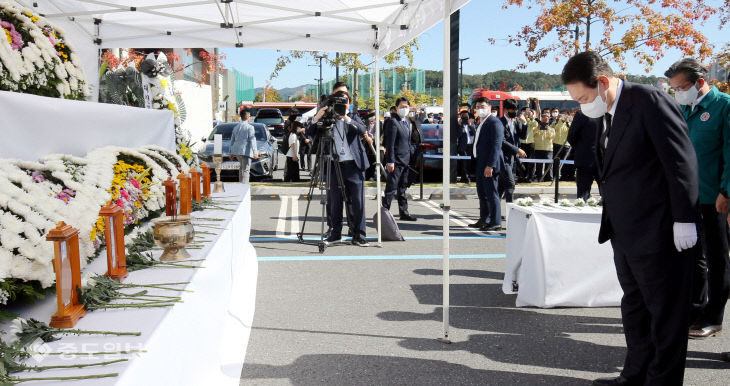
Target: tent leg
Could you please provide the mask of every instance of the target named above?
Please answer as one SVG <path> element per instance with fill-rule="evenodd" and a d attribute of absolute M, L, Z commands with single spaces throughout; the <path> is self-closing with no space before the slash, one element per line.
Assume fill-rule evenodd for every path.
<path fill-rule="evenodd" d="M 375 127 L 375 150 L 376 162 L 379 166 L 381 162 L 380 153 L 380 146 L 381 148 L 380 139 L 380 113 L 379 70 L 379 61 L 380 57 L 376 55 L 375 58 L 375 98 L 374 96 L 376 122 Z M 381 204 L 382 206 L 381 197 L 381 176 L 379 167 L 376 166 L 375 170 L 376 178 L 376 197 L 377 207 L 376 216 L 378 236 L 378 246 L 382 248 L 382 233 Z"/>
<path fill-rule="evenodd" d="M 444 163 L 442 180 L 443 186 L 442 203 L 443 217 L 443 235 L 442 244 L 443 256 L 442 260 L 443 290 L 443 336 L 438 340 L 444 343 L 450 343 L 449 337 L 450 277 L 450 270 L 449 261 L 450 253 L 449 249 L 450 183 L 450 169 Z M 443 45 L 443 61 L 444 65 L 443 74 L 443 103 L 444 109 L 443 132 L 443 160 L 450 160 L 451 139 L 450 128 L 451 119 L 450 82 L 450 53 L 451 31 L 451 0 L 444 1 L 444 17 L 443 26 L 444 32 Z"/>

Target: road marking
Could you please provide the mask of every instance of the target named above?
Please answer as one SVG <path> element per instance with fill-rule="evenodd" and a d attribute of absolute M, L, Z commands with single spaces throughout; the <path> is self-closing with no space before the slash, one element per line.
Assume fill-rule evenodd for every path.
<path fill-rule="evenodd" d="M 444 255 L 375 255 L 353 256 L 328 256 L 316 255 L 314 256 L 273 256 L 259 257 L 257 261 L 339 261 L 362 260 L 399 260 L 422 259 L 442 259 Z M 462 254 L 458 255 L 450 255 L 450 259 L 486 259 L 505 258 L 506 254 Z"/>
<path fill-rule="evenodd" d="M 503 235 L 493 235 L 485 234 L 487 235 L 450 236 L 450 240 L 470 239 L 474 240 L 483 239 L 503 239 L 507 237 Z M 292 242 L 299 241 L 288 238 L 268 237 L 250 237 L 250 242 Z M 404 236 L 405 240 L 439 240 L 443 239 L 443 236 Z M 302 240 L 309 241 L 319 241 L 320 237 L 306 237 Z M 366 239 L 370 241 L 376 241 L 378 237 L 367 237 Z M 350 237 L 343 237 L 343 240 L 350 240 Z"/>
<path fill-rule="evenodd" d="M 298 217 L 298 196 L 280 196 L 281 200 L 281 204 L 277 221 L 276 236 L 277 238 L 290 239 L 296 239 L 296 235 L 299 222 Z M 292 222 L 291 228 L 292 232 L 290 233 L 286 233 L 287 222 L 290 218 Z M 289 201 L 291 201 L 291 215 L 288 214 L 289 205 Z"/>
<path fill-rule="evenodd" d="M 461 226 L 473 233 L 480 236 L 488 236 L 492 235 L 491 232 L 487 233 L 479 231 L 473 228 L 468 227 L 468 219 L 451 210 L 450 213 L 450 218 L 451 222 Z M 443 211 L 436 202 L 430 200 L 428 201 L 418 201 L 420 204 L 438 214 L 443 214 Z"/>
<path fill-rule="evenodd" d="M 291 234 L 296 237 L 297 233 L 300 231 L 299 226 L 299 196 L 295 196 L 297 197 L 292 197 L 291 214 Z"/>

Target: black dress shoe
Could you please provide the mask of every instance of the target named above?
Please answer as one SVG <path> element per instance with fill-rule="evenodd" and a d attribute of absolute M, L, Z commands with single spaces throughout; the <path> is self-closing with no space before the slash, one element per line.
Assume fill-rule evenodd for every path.
<path fill-rule="evenodd" d="M 689 339 L 704 339 L 709 337 L 713 337 L 721 335 L 722 329 L 722 325 L 710 325 L 703 327 L 696 327 L 694 326 L 690 328 L 689 333 Z"/>
<path fill-rule="evenodd" d="M 408 214 L 401 214 L 400 216 L 400 220 L 403 221 L 417 221 L 416 217 L 412 216 Z"/>
<path fill-rule="evenodd" d="M 352 228 L 348 229 L 347 236 L 349 237 L 353 237 L 354 234 L 352 229 L 350 229 Z"/>
<path fill-rule="evenodd" d="M 501 225 L 483 225 L 479 230 L 483 232 L 497 232 L 502 230 L 502 229 Z"/>
<path fill-rule="evenodd" d="M 721 358 L 723 361 L 730 362 L 730 352 L 723 352 L 725 353 L 721 353 Z"/>
<path fill-rule="evenodd" d="M 362 247 L 367 247 L 371 245 L 363 238 L 361 237 L 354 237 L 351 244 Z"/>
<path fill-rule="evenodd" d="M 626 378 L 622 376 L 617 376 L 619 377 L 601 378 L 594 380 L 592 384 L 595 386 L 599 385 L 604 386 L 609 385 L 607 386 L 624 385 L 631 385 L 632 383 Z"/>
<path fill-rule="evenodd" d="M 472 228 L 476 228 L 478 229 L 486 225 L 486 223 L 479 221 L 477 222 L 472 224 L 468 224 L 468 227 Z"/>

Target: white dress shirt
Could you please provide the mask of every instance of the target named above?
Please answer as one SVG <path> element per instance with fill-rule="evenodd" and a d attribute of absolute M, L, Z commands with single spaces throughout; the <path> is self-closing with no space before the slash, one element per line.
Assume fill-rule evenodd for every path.
<path fill-rule="evenodd" d="M 474 157 L 477 157 L 477 144 L 482 126 L 486 121 L 488 117 L 488 116 L 483 118 L 478 127 L 476 133 L 473 146 L 473 153 Z"/>

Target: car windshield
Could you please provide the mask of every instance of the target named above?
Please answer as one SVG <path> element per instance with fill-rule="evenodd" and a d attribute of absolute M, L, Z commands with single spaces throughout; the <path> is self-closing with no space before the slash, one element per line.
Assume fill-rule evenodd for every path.
<path fill-rule="evenodd" d="M 283 124 L 283 118 L 279 117 L 261 117 L 257 116 L 255 119 L 255 122 L 260 123 L 267 125 Z"/>
<path fill-rule="evenodd" d="M 255 125 L 254 124 L 256 141 L 262 141 L 262 142 L 267 140 L 267 134 L 265 126 L 261 125 Z"/>
<path fill-rule="evenodd" d="M 442 125 L 432 124 L 422 124 L 422 130 L 423 136 L 425 141 L 432 140 L 443 140 L 443 129 Z"/>
<path fill-rule="evenodd" d="M 239 123 L 229 123 L 227 124 L 221 124 L 217 125 L 211 133 L 208 139 L 210 140 L 214 140 L 214 134 L 222 134 L 223 136 L 222 140 L 226 141 L 231 139 L 231 135 L 233 130 Z"/>

